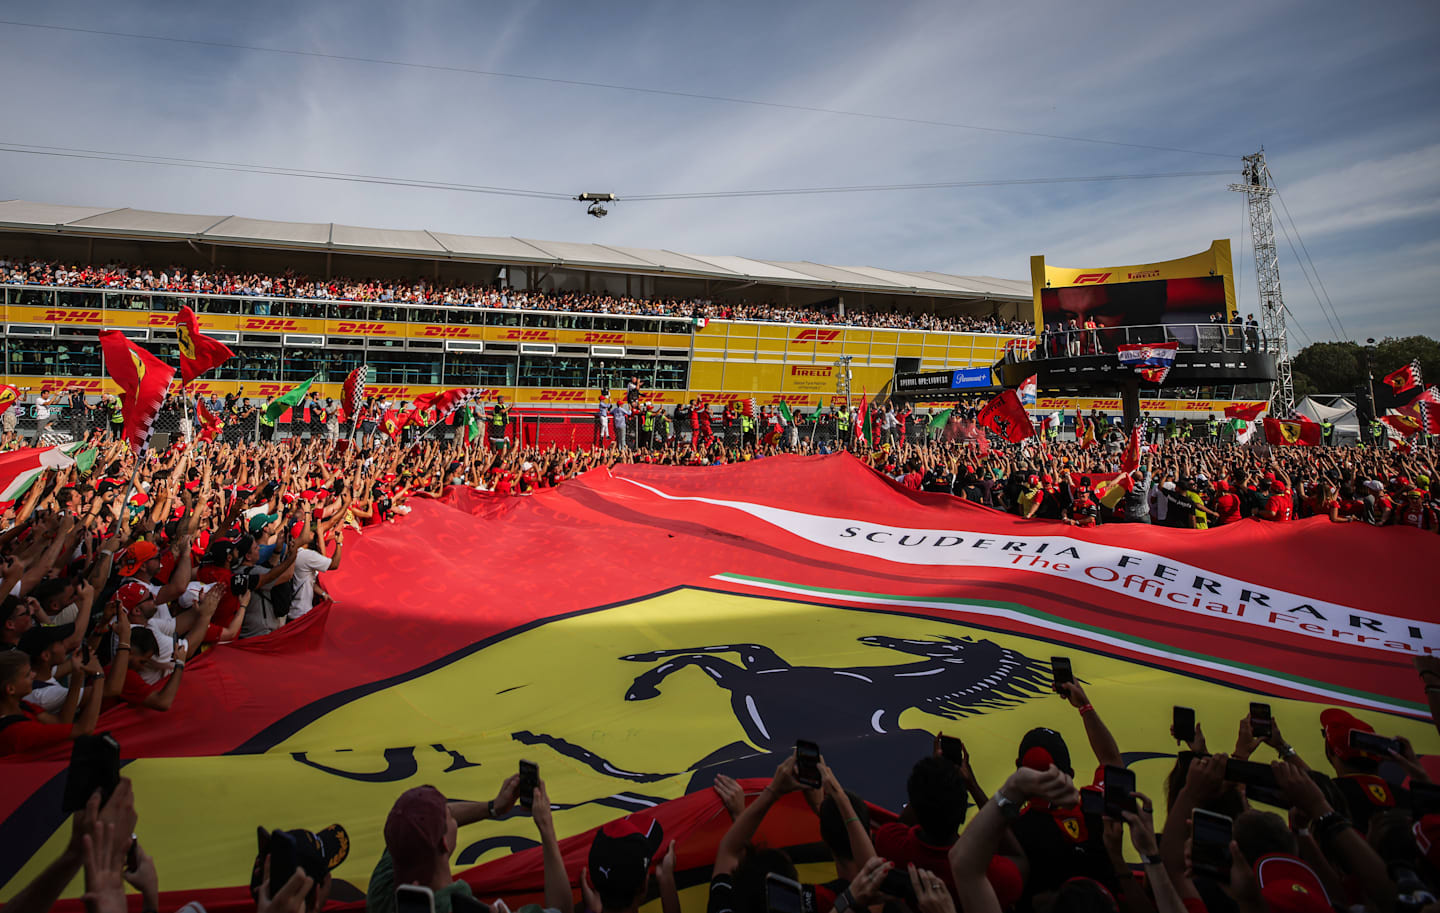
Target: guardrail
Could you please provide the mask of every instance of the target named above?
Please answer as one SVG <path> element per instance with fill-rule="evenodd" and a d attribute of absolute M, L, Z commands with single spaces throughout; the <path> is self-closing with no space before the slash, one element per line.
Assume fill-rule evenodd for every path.
<path fill-rule="evenodd" d="M 1072 358 L 1116 353 L 1121 345 L 1177 343 L 1179 352 L 1219 353 L 1276 352 L 1277 350 L 1258 325 L 1205 323 L 1195 324 L 1185 323 L 1067 329 L 1059 331 L 1043 330 L 1030 358 L 1037 359 Z"/>

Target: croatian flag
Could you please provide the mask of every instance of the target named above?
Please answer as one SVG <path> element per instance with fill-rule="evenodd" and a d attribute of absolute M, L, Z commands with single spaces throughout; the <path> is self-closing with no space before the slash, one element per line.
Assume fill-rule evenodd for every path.
<path fill-rule="evenodd" d="M 1019 386 L 1019 393 L 1020 399 L 1023 405 L 1035 405 L 1037 393 L 1037 379 L 1038 375 L 1032 375 Z"/>
<path fill-rule="evenodd" d="M 1133 368 L 1151 383 L 1162 383 L 1168 375 L 1174 364 L 1178 348 L 1178 342 L 1119 345 L 1117 352 L 1120 362 Z"/>

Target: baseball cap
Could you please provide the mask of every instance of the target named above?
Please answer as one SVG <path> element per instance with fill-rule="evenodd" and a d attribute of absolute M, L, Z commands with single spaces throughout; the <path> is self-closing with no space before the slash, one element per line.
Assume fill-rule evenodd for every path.
<path fill-rule="evenodd" d="M 1379 491 L 1383 490 L 1384 486 L 1382 483 L 1377 480 L 1367 480 L 1362 483 L 1364 487 L 1372 491 Z"/>
<path fill-rule="evenodd" d="M 260 513 L 251 517 L 248 523 L 248 531 L 252 536 L 262 531 L 267 526 L 280 519 L 280 514 L 270 514 Z"/>
<path fill-rule="evenodd" d="M 265 859 L 269 855 L 272 835 L 285 833 L 295 842 L 297 867 L 318 882 L 344 862 L 348 855 L 350 844 L 348 834 L 340 824 L 333 824 L 316 833 L 307 830 L 267 831 L 262 827 L 257 827 L 258 852 L 252 867 L 250 890 L 252 897 L 257 898 L 263 876 Z"/>
<path fill-rule="evenodd" d="M 1337 708 L 1328 708 L 1319 715 L 1326 744 L 1335 755 L 1342 760 L 1368 756 L 1366 752 L 1351 748 L 1349 744 L 1350 732 L 1354 730 L 1371 733 L 1375 731 L 1372 726 L 1343 709 Z"/>
<path fill-rule="evenodd" d="M 1271 490 L 1277 492 L 1282 492 L 1286 490 L 1286 485 L 1282 480 L 1276 479 L 1271 484 Z"/>
<path fill-rule="evenodd" d="M 1255 865 L 1255 873 L 1268 908 L 1273 913 L 1329 913 L 1333 909 L 1323 886 L 1315 872 L 1299 858 L 1286 854 L 1269 854 L 1260 858 Z"/>
<path fill-rule="evenodd" d="M 73 623 L 59 625 L 33 625 L 21 635 L 17 645 L 19 649 L 27 654 L 33 659 L 51 645 L 64 641 L 74 633 L 75 627 Z"/>
<path fill-rule="evenodd" d="M 1026 733 L 1021 742 L 1017 759 L 1017 767 L 1027 767 L 1041 771 L 1046 770 L 1052 764 L 1067 774 L 1073 776 L 1070 754 L 1063 738 L 1058 732 L 1047 728 L 1037 727 Z"/>
<path fill-rule="evenodd" d="M 148 600 L 153 599 L 153 593 L 146 585 L 138 581 L 130 581 L 119 588 L 116 593 L 116 598 L 122 608 L 127 612 L 134 609 Z"/>
<path fill-rule="evenodd" d="M 663 838 L 663 830 L 659 822 L 647 816 L 637 814 L 609 822 L 597 830 L 590 849 L 588 863 L 591 882 L 602 897 L 635 897 L 644 884 L 649 866 L 660 848 Z"/>
<path fill-rule="evenodd" d="M 424 785 L 407 790 L 397 799 L 386 820 L 383 831 L 386 847 L 393 860 L 396 884 L 406 884 L 428 878 L 434 857 L 440 851 L 448 828 L 448 814 L 445 797 L 434 786 Z"/>
<path fill-rule="evenodd" d="M 125 550 L 119 568 L 121 576 L 133 576 L 145 562 L 158 555 L 158 548 L 154 543 L 147 540 L 142 540 L 135 543 Z"/>

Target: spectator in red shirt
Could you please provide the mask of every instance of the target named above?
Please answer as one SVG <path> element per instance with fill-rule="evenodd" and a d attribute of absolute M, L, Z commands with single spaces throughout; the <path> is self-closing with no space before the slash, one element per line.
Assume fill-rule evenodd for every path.
<path fill-rule="evenodd" d="M 1265 507 L 1259 511 L 1258 516 L 1262 519 L 1277 522 L 1284 522 L 1293 519 L 1294 511 L 1291 493 L 1282 479 L 1277 478 L 1271 484 L 1271 493 Z"/>
<path fill-rule="evenodd" d="M 1218 516 L 1215 521 L 1215 525 L 1224 525 L 1239 522 L 1242 518 L 1242 502 L 1238 495 L 1232 491 L 1230 483 L 1222 478 L 1215 482 L 1214 488 L 1218 493 L 1214 503 L 1215 509 Z"/>
<path fill-rule="evenodd" d="M 54 724 L 38 720 L 38 713 L 23 702 L 33 687 L 34 673 L 29 655 L 19 650 L 0 652 L 0 757 L 21 753 L 33 753 L 93 732 L 99 714 L 102 689 L 93 685 L 104 675 L 94 657 L 82 670 L 71 675 L 66 703 Z"/>
<path fill-rule="evenodd" d="M 147 627 L 136 625 L 120 635 L 121 641 L 117 648 L 117 654 L 106 680 L 105 696 L 126 703 L 167 712 L 173 704 L 183 675 L 188 646 L 182 642 L 174 650 L 171 663 L 172 671 L 158 684 L 147 683 L 140 673 L 157 655 L 158 643 L 154 632 Z M 116 669 L 123 669 L 123 674 L 117 673 Z"/>

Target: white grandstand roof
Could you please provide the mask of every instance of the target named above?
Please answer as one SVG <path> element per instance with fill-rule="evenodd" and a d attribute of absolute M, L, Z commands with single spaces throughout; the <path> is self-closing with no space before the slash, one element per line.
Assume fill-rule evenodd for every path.
<path fill-rule="evenodd" d="M 1031 299 L 1030 281 L 924 272 L 898 271 L 865 266 L 836 266 L 805 262 L 760 260 L 738 256 L 686 254 L 670 251 L 595 244 L 498 237 L 479 237 L 421 230 L 381 229 L 325 223 L 296 223 L 231 216 L 166 213 L 125 208 L 112 209 L 10 200 L 0 202 L 0 231 L 40 232 L 91 237 L 109 236 L 156 240 L 183 240 L 237 246 L 283 247 L 321 251 L 572 268 L 785 285 L 959 298 Z"/>

